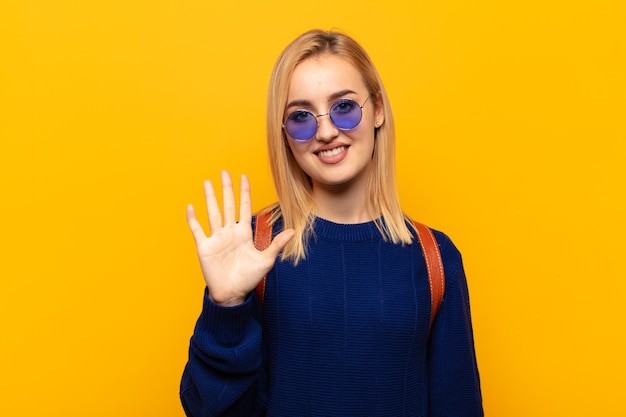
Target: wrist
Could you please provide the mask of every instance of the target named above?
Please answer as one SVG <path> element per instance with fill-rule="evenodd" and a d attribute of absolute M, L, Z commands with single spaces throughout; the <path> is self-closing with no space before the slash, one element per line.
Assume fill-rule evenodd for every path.
<path fill-rule="evenodd" d="M 232 307 L 237 306 L 242 304 L 246 301 L 246 297 L 238 296 L 227 294 L 223 295 L 210 293 L 212 292 L 208 290 L 208 296 L 211 301 L 216 304 L 220 306 L 227 307 Z"/>
<path fill-rule="evenodd" d="M 212 298 L 210 299 L 216 304 L 225 307 L 231 307 L 238 306 L 244 303 L 245 302 L 245 298 L 239 297 L 232 297 L 225 300 L 216 300 Z"/>
<path fill-rule="evenodd" d="M 197 324 L 198 328 L 211 334 L 221 344 L 230 346 L 246 334 L 251 325 L 254 325 L 255 319 L 253 313 L 253 306 L 252 297 L 248 297 L 243 304 L 230 307 L 219 305 L 211 300 L 208 296 L 208 291 L 205 291 L 203 306 L 203 310 Z"/>

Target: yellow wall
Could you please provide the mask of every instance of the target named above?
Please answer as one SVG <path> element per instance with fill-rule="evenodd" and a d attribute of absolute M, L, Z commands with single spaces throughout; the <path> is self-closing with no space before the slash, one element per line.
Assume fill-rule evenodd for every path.
<path fill-rule="evenodd" d="M 267 80 L 275 57 L 286 43 L 305 29 L 338 27 L 357 37 L 370 52 L 386 82 L 398 122 L 400 184 L 404 207 L 411 215 L 450 234 L 464 254 L 468 274 L 486 411 L 489 416 L 625 416 L 623 395 L 626 366 L 624 237 L 626 233 L 625 213 L 626 11 L 621 0 L 573 1 L 381 1 L 252 2 L 201 0 L 2 0 L 0 12 L 0 416 L 182 416 L 177 390 L 192 328 L 199 312 L 203 285 L 184 214 L 187 202 L 202 207 L 201 180 L 217 179 L 220 168 L 251 175 L 255 209 L 274 200 L 264 149 L 264 111 Z"/>

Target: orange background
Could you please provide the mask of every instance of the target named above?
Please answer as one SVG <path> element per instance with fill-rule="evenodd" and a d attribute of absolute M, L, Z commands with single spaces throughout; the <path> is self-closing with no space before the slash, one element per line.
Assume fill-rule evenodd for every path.
<path fill-rule="evenodd" d="M 487 416 L 626 416 L 623 394 L 626 367 L 624 238 L 626 234 L 624 192 L 626 143 L 626 11 L 622 1 L 518 1 L 294 2 L 153 1 L 1 0 L 0 17 L 0 416 L 183 416 L 178 399 L 179 378 L 186 360 L 188 341 L 201 306 L 203 284 L 183 212 L 190 201 L 204 213 L 201 181 L 218 180 L 220 168 L 251 176 L 255 209 L 274 201 L 264 142 L 265 93 L 273 61 L 286 43 L 308 28 L 340 28 L 358 39 L 372 55 L 386 83 L 398 123 L 398 166 L 403 206 L 410 215 L 448 233 L 463 252 L 470 286 L 477 348 Z"/>

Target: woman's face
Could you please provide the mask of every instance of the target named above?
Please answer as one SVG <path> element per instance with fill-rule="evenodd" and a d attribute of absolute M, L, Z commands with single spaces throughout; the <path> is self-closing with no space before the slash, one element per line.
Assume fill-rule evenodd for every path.
<path fill-rule="evenodd" d="M 372 162 L 374 142 L 375 123 L 383 124 L 384 116 L 382 107 L 369 92 L 359 72 L 346 60 L 335 55 L 323 55 L 316 57 L 308 58 L 296 66 L 291 79 L 288 93 L 287 106 L 283 120 L 295 110 L 307 110 L 316 115 L 326 114 L 337 100 L 345 98 L 352 99 L 362 106 L 362 119 L 355 128 L 348 130 L 340 130 L 331 121 L 328 115 L 317 117 L 318 128 L 312 138 L 306 141 L 296 141 L 287 134 L 290 148 L 298 164 L 311 179 L 314 191 L 317 187 L 331 188 L 359 186 L 365 186 L 368 176 L 368 170 Z"/>

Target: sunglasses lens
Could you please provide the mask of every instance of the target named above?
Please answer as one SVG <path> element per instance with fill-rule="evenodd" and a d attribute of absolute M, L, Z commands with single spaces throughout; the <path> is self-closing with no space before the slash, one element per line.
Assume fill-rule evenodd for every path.
<path fill-rule="evenodd" d="M 288 117 L 285 123 L 285 128 L 288 134 L 295 140 L 307 140 L 314 136 L 317 129 L 317 118 L 310 112 L 302 110 L 298 110 L 291 113 Z"/>
<path fill-rule="evenodd" d="M 341 99 L 334 103 L 329 113 L 332 121 L 335 126 L 340 129 L 345 130 L 353 129 L 360 123 L 362 116 L 362 111 L 360 106 L 356 101 L 349 99 Z"/>

